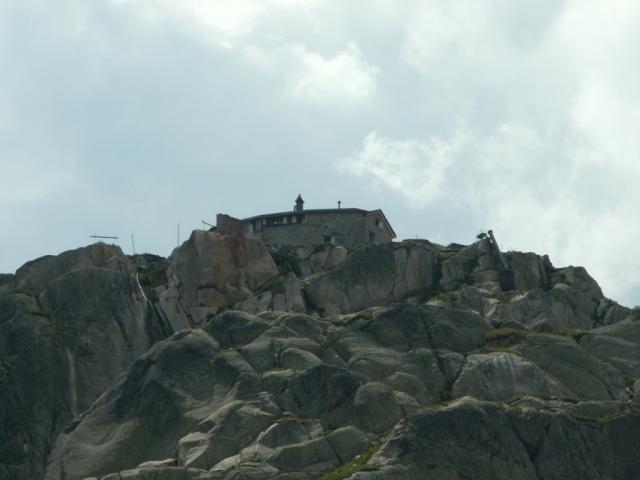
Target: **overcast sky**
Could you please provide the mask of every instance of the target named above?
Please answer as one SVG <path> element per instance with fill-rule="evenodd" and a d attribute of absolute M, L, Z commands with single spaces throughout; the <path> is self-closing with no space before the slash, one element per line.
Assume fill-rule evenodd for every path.
<path fill-rule="evenodd" d="M 640 27 L 640 3 L 636 0 L 471 0 L 467 1 L 389 0 L 1 0 L 0 13 L 0 271 L 11 272 L 30 259 L 87 244 L 92 234 L 121 236 L 119 244 L 130 254 L 132 233 L 138 249 L 167 256 L 176 245 L 179 221 L 183 239 L 204 220 L 213 224 L 217 211 L 241 217 L 290 209 L 299 192 L 309 208 L 331 208 L 341 199 L 343 207 L 383 208 L 400 238 L 422 237 L 441 243 L 471 243 L 479 231 L 493 228 L 503 248 L 549 254 L 555 266 L 584 265 L 609 297 L 629 306 L 640 304 Z"/>

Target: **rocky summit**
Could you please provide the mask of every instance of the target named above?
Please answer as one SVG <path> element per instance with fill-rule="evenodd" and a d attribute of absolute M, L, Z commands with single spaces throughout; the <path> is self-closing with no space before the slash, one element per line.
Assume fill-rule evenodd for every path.
<path fill-rule="evenodd" d="M 605 297 L 597 284 L 582 267 L 554 267 L 549 258 L 532 253 L 509 252 L 504 254 L 516 288 L 504 292 L 499 283 L 503 262 L 486 237 L 470 245 L 438 245 L 421 239 L 348 248 L 330 243 L 303 247 L 268 245 L 251 235 L 196 231 L 166 259 L 152 254 L 125 256 L 119 248 L 100 243 L 28 262 L 14 274 L 0 275 L 0 478 L 4 480 L 166 480 L 353 479 L 501 480 L 640 479 L 640 308 L 628 309 Z"/>

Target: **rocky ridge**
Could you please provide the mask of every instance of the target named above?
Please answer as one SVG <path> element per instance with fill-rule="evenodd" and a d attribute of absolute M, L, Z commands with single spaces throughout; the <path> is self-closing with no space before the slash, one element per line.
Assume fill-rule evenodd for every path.
<path fill-rule="evenodd" d="M 126 256 L 116 247 L 99 244 L 30 262 L 13 274 L 0 277 L 0 478 L 67 480 L 159 480 L 344 478 L 359 479 L 577 479 L 634 478 L 640 476 L 639 451 L 633 440 L 640 431 L 640 309 L 628 309 L 604 297 L 596 282 L 580 267 L 555 268 L 546 256 L 511 251 L 505 256 L 515 273 L 516 292 L 500 291 L 498 264 L 489 242 L 444 246 L 417 240 L 363 247 L 352 251 L 330 244 L 313 247 L 266 247 L 255 237 L 197 231 L 167 259 L 151 255 Z"/>

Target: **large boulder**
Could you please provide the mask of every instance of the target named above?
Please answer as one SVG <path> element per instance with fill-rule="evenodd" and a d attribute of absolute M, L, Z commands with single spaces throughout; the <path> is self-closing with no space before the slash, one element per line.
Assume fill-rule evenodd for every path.
<path fill-rule="evenodd" d="M 629 394 L 626 389 L 624 375 L 609 363 L 601 361 L 586 350 L 572 339 L 563 336 L 531 334 L 526 336 L 525 340 L 515 347 L 521 355 L 538 366 L 563 384 L 579 398 L 598 400 L 629 400 Z"/>
<path fill-rule="evenodd" d="M 598 322 L 596 314 L 598 300 L 583 292 L 570 287 L 563 283 L 558 283 L 549 290 L 534 289 L 513 297 L 496 305 L 495 314 L 496 323 L 520 324 L 534 330 L 550 332 L 566 329 L 577 329 L 584 330 L 593 328 Z"/>
<path fill-rule="evenodd" d="M 188 416 L 187 412 L 207 404 L 214 393 L 213 366 L 211 362 L 218 346 L 210 337 L 200 330 L 178 332 L 169 339 L 156 344 L 133 364 L 130 368 L 92 407 L 79 424 L 74 425 L 59 437 L 50 458 L 45 478 L 51 480 L 80 480 L 86 477 L 106 475 L 110 473 L 134 468 L 148 460 L 161 460 L 175 456 L 179 440 L 187 434 L 198 422 L 197 416 Z"/>
<path fill-rule="evenodd" d="M 548 256 L 546 255 L 542 256 L 529 252 L 525 253 L 521 252 L 508 252 L 505 256 L 509 266 L 514 272 L 516 289 L 523 291 L 535 289 L 547 289 L 551 283 L 550 275 L 554 268 Z"/>
<path fill-rule="evenodd" d="M 364 472 L 354 477 L 363 480 L 387 478 L 420 478 L 426 480 L 469 478 L 480 480 L 492 480 L 529 479 L 572 480 L 612 478 L 636 478 L 640 473 L 640 465 L 637 460 L 640 450 L 634 436 L 640 426 L 640 412 L 635 408 L 628 408 L 615 416 L 598 418 L 596 427 L 591 419 L 585 420 L 566 413 L 546 410 L 544 404 L 535 409 L 518 406 L 511 407 L 465 398 L 447 407 L 424 411 L 408 418 L 396 426 L 378 452 L 367 461 L 371 470 L 386 468 L 405 473 L 386 477 L 373 472 Z"/>
<path fill-rule="evenodd" d="M 441 285 L 443 289 L 448 291 L 455 290 L 472 283 L 480 284 L 488 282 L 499 282 L 501 265 L 497 255 L 492 245 L 486 238 L 467 246 L 454 250 L 453 254 L 446 252 L 445 259 L 442 264 L 442 278 Z M 547 255 L 541 256 L 533 253 L 509 252 L 504 255 L 509 268 L 513 270 L 516 290 L 523 291 L 538 288 L 548 288 L 551 283 L 550 274 L 554 269 Z"/>
<path fill-rule="evenodd" d="M 238 478 L 320 478 L 327 473 L 339 478 L 350 471 L 354 478 L 471 478 L 477 468 L 479 478 L 522 478 L 548 465 L 538 462 L 536 451 L 544 455 L 549 466 L 563 461 L 568 454 L 561 438 L 574 443 L 572 428 L 607 429 L 619 416 L 630 420 L 624 432 L 586 441 L 623 462 L 633 457 L 611 451 L 619 440 L 637 432 L 627 381 L 617 368 L 599 359 L 570 336 L 540 334 L 521 329 L 494 329 L 478 313 L 443 306 L 401 304 L 334 317 L 268 311 L 257 315 L 229 310 L 216 314 L 203 329 L 184 330 L 151 348 L 58 441 L 51 456 L 48 480 L 59 480 L 62 471 L 72 480 L 91 475 L 118 479 L 117 472 L 141 479 L 147 475 L 193 475 L 193 480 Z M 632 340 L 636 333 L 630 320 L 605 329 L 610 338 L 626 334 Z M 177 466 L 159 466 L 165 459 L 176 459 Z M 633 473 L 633 468 L 621 467 L 617 474 Z M 483 403 L 464 395 L 493 400 Z"/>
<path fill-rule="evenodd" d="M 381 244 L 364 247 L 354 252 L 337 268 L 308 281 L 304 289 L 311 307 L 325 314 L 342 314 L 365 309 L 374 306 L 385 305 L 414 296 L 424 295 L 436 286 L 438 279 L 438 266 L 436 257 L 430 247 L 420 243 L 404 242 L 400 244 Z"/>
<path fill-rule="evenodd" d="M 445 290 L 455 290 L 466 284 L 476 283 L 493 282 L 499 281 L 499 262 L 489 241 L 485 239 L 465 247 L 454 249 L 452 254 L 447 254 L 442 264 L 442 272 L 441 287 Z"/>
<path fill-rule="evenodd" d="M 181 246 L 175 249 L 169 258 L 170 266 L 168 270 L 169 286 L 160 296 L 160 305 L 175 330 L 202 325 L 206 322 L 208 316 L 244 300 L 252 296 L 254 292 L 278 275 L 278 270 L 270 254 L 260 239 L 242 234 L 222 235 L 212 232 L 195 230 Z"/>
<path fill-rule="evenodd" d="M 90 266 L 71 269 L 60 276 L 47 281 L 51 272 L 60 272 L 51 266 L 64 265 L 73 256 L 67 252 L 61 264 L 52 257 L 44 263 L 50 266 L 39 272 L 32 266 L 31 275 L 21 277 L 32 287 L 48 285 L 39 296 L 30 296 L 23 293 L 9 293 L 0 298 L 0 388 L 0 471 L 6 473 L 6 478 L 40 478 L 51 445 L 66 423 L 83 413 L 134 360 L 167 334 L 134 278 L 118 269 Z M 78 256 L 84 258 L 86 251 Z"/>
<path fill-rule="evenodd" d="M 234 305 L 233 309 L 253 313 L 257 313 L 269 311 L 305 312 L 306 308 L 301 289 L 301 285 L 297 277 L 294 274 L 290 273 L 284 276 L 282 275 L 274 278 L 262 287 L 258 293 Z"/>
<path fill-rule="evenodd" d="M 579 340 L 580 346 L 597 358 L 614 366 L 624 373 L 627 379 L 632 380 L 640 378 L 640 322 L 629 318 L 618 323 L 598 328 L 584 333 Z"/>
<path fill-rule="evenodd" d="M 126 274 L 133 274 L 135 270 L 131 263 L 118 246 L 98 242 L 81 248 L 67 251 L 55 256 L 48 255 L 26 263 L 17 270 L 15 276 L 16 289 L 28 290 L 38 292 L 45 289 L 51 281 L 71 271 L 92 266 L 113 269 Z"/>
<path fill-rule="evenodd" d="M 305 278 L 317 274 L 326 272 L 335 268 L 343 263 L 349 255 L 349 251 L 344 246 L 329 244 L 320 244 L 322 245 L 306 246 L 270 245 L 268 248 L 281 273 L 285 275 L 291 273 L 295 274 L 299 278 Z"/>
<path fill-rule="evenodd" d="M 50 446 L 56 435 L 73 416 L 71 404 L 69 367 L 66 353 L 59 345 L 59 337 L 56 333 L 55 322 L 41 310 L 35 298 L 22 294 L 13 294 L 0 297 L 0 478 L 16 480 L 29 480 L 42 478 L 43 469 Z"/>
<path fill-rule="evenodd" d="M 496 401 L 507 400 L 522 396 L 535 396 L 545 398 L 555 397 L 566 398 L 573 397 L 573 393 L 534 364 L 512 353 L 506 352 L 494 352 L 485 354 L 474 354 L 467 357 L 461 372 L 454 385 L 452 393 L 455 398 L 470 395 L 480 399 Z"/>
<path fill-rule="evenodd" d="M 73 381 L 71 386 L 72 410 L 75 415 L 84 412 L 124 370 L 155 343 L 165 337 L 167 333 L 156 319 L 154 313 L 135 280 L 114 270 L 96 267 L 90 267 L 79 270 L 74 270 L 53 281 L 40 297 L 41 308 L 52 318 L 68 363 L 68 372 Z M 94 292 L 101 292 L 98 297 Z"/>

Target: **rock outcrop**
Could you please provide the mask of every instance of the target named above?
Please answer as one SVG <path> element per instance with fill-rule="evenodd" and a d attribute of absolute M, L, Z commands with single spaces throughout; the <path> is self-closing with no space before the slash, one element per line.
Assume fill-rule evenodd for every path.
<path fill-rule="evenodd" d="M 420 242 L 404 242 L 400 244 L 381 244 L 364 247 L 356 251 L 337 268 L 310 280 L 303 289 L 312 308 L 329 315 L 354 312 L 378 305 L 384 305 L 413 297 L 423 296 L 436 287 L 438 279 L 437 259 L 432 248 Z"/>
<path fill-rule="evenodd" d="M 640 452 L 635 441 L 640 432 L 640 309 L 628 309 L 604 297 L 596 282 L 580 267 L 555 268 L 546 256 L 507 251 L 506 260 L 514 273 L 516 290 L 504 293 L 499 285 L 500 267 L 490 245 L 484 239 L 468 246 L 409 241 L 348 249 L 334 245 L 311 247 L 265 247 L 258 238 L 239 233 L 225 234 L 197 231 L 167 259 L 147 254 L 126 257 L 115 247 L 93 246 L 30 263 L 12 276 L 0 276 L 0 479 L 75 480 L 392 479 L 576 479 L 635 478 L 640 476 Z"/>
<path fill-rule="evenodd" d="M 544 479 L 556 480 L 618 478 L 635 478 L 640 475 L 639 448 L 637 444 L 626 445 L 630 433 L 640 428 L 640 410 L 632 406 L 618 405 L 612 408 L 606 406 L 537 401 L 527 397 L 505 405 L 479 401 L 466 397 L 448 406 L 434 409 L 411 416 L 396 426 L 376 454 L 370 458 L 369 463 L 378 467 L 378 471 L 361 473 L 349 478 L 361 480 L 388 478 L 433 480 L 447 478 L 471 478 L 479 480 Z"/>
<path fill-rule="evenodd" d="M 89 407 L 133 361 L 167 333 L 155 315 L 152 307 L 145 299 L 134 277 L 126 272 L 134 270 L 128 260 L 117 247 L 97 245 L 64 253 L 61 258 L 49 257 L 19 269 L 18 281 L 25 289 L 5 293 L 0 300 L 0 478 L 15 479 L 36 479 L 41 478 L 52 443 L 65 426 Z M 92 258 L 96 260 L 97 266 L 86 263 Z"/>
<path fill-rule="evenodd" d="M 227 235 L 204 231 L 194 231 L 188 240 L 174 250 L 169 259 L 169 267 L 167 271 L 168 288 L 160 294 L 159 304 L 175 330 L 203 325 L 209 315 L 230 307 L 252 296 L 254 292 L 279 274 L 278 270 L 269 252 L 259 239 L 241 234 Z"/>
<path fill-rule="evenodd" d="M 15 285 L 17 289 L 39 292 L 45 289 L 52 281 L 68 272 L 88 267 L 99 267 L 113 269 L 125 274 L 133 274 L 135 271 L 132 266 L 119 247 L 99 242 L 79 249 L 67 251 L 55 256 L 45 256 L 29 262 L 19 268 L 15 275 Z"/>
<path fill-rule="evenodd" d="M 640 411 L 630 402 L 632 394 L 622 372 L 592 355 L 571 337 L 516 330 L 494 329 L 477 313 L 438 306 L 401 304 L 342 316 L 323 318 L 301 314 L 266 312 L 257 316 L 242 312 L 227 311 L 212 318 L 203 330 L 184 331 L 156 345 L 131 368 L 125 378 L 111 388 L 74 429 L 62 435 L 52 456 L 47 479 L 58 479 L 62 470 L 70 480 L 115 472 L 137 472 L 130 477 L 144 479 L 142 463 L 174 458 L 183 478 L 204 479 L 244 478 L 239 472 L 263 478 L 316 478 L 327 472 L 353 469 L 354 478 L 446 478 L 458 471 L 462 476 L 479 468 L 476 478 L 533 478 L 545 462 L 571 462 L 572 452 L 562 447 L 563 429 L 591 431 L 594 424 L 606 425 L 620 417 L 634 425 L 625 433 L 617 426 L 593 434 L 584 448 L 606 448 L 611 458 L 626 461 L 632 456 L 610 451 L 623 436 L 637 431 Z M 540 460 L 534 452 L 541 448 L 562 450 L 554 459 Z M 619 466 L 614 459 L 608 467 L 613 474 L 635 472 L 633 465 Z M 580 471 L 593 475 L 598 463 L 592 460 Z M 568 474 L 566 468 L 558 478 L 597 478 Z M 471 456 L 462 453 L 472 438 Z M 427 451 L 434 462 L 422 460 Z"/>
<path fill-rule="evenodd" d="M 7 293 L 15 289 L 15 275 L 11 274 L 0 274 L 0 295 Z"/>

